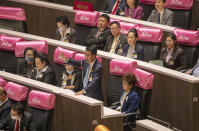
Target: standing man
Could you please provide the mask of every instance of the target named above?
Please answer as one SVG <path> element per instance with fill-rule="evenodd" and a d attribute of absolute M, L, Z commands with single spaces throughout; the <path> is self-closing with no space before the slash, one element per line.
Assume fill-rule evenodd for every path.
<path fill-rule="evenodd" d="M 97 49 L 103 50 L 106 42 L 106 38 L 111 34 L 109 29 L 108 26 L 110 22 L 110 17 L 108 15 L 104 14 L 102 14 L 99 19 L 98 22 L 98 28 L 96 29 L 92 29 L 90 33 L 87 38 L 86 43 L 89 45 L 94 45 L 98 48 Z"/>
<path fill-rule="evenodd" d="M 126 0 L 109 0 L 108 9 L 108 13 L 111 14 L 115 15 L 119 15 L 123 16 L 124 15 L 125 1 Z"/>
<path fill-rule="evenodd" d="M 102 73 L 102 66 L 98 60 L 96 59 L 97 51 L 96 47 L 94 46 L 89 46 L 91 47 L 87 47 L 85 53 L 85 60 L 80 61 L 76 61 L 72 59 L 66 59 L 66 63 L 82 68 L 82 74 L 83 89 L 80 91 L 75 94 L 77 95 L 85 95 L 89 97 L 91 97 L 95 99 L 103 101 L 102 91 L 101 87 Z M 62 57 L 66 58 L 65 56 Z"/>

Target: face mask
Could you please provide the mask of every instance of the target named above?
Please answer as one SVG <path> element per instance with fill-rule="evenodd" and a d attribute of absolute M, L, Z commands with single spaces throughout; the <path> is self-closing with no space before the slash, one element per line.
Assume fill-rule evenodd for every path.
<path fill-rule="evenodd" d="M 11 119 L 15 120 L 19 120 L 20 119 L 19 116 L 12 116 L 11 114 Z"/>
<path fill-rule="evenodd" d="M 26 55 L 25 59 L 28 63 L 32 63 L 34 61 L 34 57 L 27 57 Z"/>
<path fill-rule="evenodd" d="M 72 74 L 73 72 L 73 70 L 69 71 L 67 71 L 68 74 Z"/>
<path fill-rule="evenodd" d="M 61 31 L 62 32 L 66 30 L 66 27 L 65 26 L 61 26 L 60 28 L 59 26 L 59 31 Z"/>
<path fill-rule="evenodd" d="M 0 101 L 0 106 L 2 106 L 3 102 Z"/>

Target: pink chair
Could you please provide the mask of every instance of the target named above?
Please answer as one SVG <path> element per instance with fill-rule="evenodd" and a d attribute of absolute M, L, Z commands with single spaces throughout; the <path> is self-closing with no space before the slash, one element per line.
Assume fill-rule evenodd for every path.
<path fill-rule="evenodd" d="M 7 29 L 14 30 L 22 32 L 26 32 L 26 27 L 25 20 L 26 22 L 26 17 L 24 9 L 20 8 L 7 7 L 1 6 L 0 7 L 0 19 L 1 23 L 0 25 L 1 27 L 5 27 Z"/>
<path fill-rule="evenodd" d="M 126 22 L 120 22 L 121 32 L 122 34 L 126 34 L 127 35 L 130 29 L 135 28 L 136 28 L 137 30 L 138 26 L 141 26 L 139 25 L 138 25 Z"/>
<path fill-rule="evenodd" d="M 33 116 L 33 120 L 34 120 L 38 131 L 47 131 L 51 130 L 52 123 L 54 112 L 55 103 L 56 97 L 54 94 L 40 91 L 33 90 L 29 93 L 29 97 L 28 102 L 30 108 L 29 111 Z"/>
<path fill-rule="evenodd" d="M 24 57 L 24 50 L 29 47 L 31 47 L 35 49 L 36 49 L 37 53 L 41 53 L 41 52 L 47 55 L 48 53 L 48 46 L 46 41 L 25 41 L 21 42 L 17 42 L 16 45 L 15 53 L 16 57 Z"/>
<path fill-rule="evenodd" d="M 120 99 L 121 94 L 123 90 L 122 87 L 122 76 L 125 74 L 132 72 L 136 69 L 137 65 L 137 62 L 133 61 L 128 61 L 116 59 L 112 59 L 110 62 L 110 72 L 109 83 L 107 96 L 108 100 L 108 104 L 109 106 L 114 105 L 114 103 L 119 101 Z"/>
<path fill-rule="evenodd" d="M 2 78 L 0 78 L 0 87 L 4 87 L 7 83 L 7 81 Z"/>
<path fill-rule="evenodd" d="M 199 32 L 197 31 L 191 30 L 187 30 L 183 29 L 175 28 L 174 32 L 175 36 L 176 34 L 177 42 L 182 49 L 183 49 L 188 61 L 188 65 L 187 63 L 188 68 L 192 68 L 196 63 L 198 58 L 198 53 L 199 49 L 198 51 L 199 37 Z"/>
<path fill-rule="evenodd" d="M 4 86 L 6 87 L 4 87 L 7 93 L 7 96 L 14 102 L 20 102 L 24 104 L 26 103 L 27 96 L 28 92 L 28 88 L 24 86 L 17 84 L 13 82 L 9 82 Z"/>

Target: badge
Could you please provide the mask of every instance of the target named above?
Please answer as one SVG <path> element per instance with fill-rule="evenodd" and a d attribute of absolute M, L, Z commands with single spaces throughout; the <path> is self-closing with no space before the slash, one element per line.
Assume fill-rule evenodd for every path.
<path fill-rule="evenodd" d="M 62 81 L 62 85 L 65 86 L 66 86 L 66 81 Z"/>
<path fill-rule="evenodd" d="M 123 16 L 124 16 L 125 12 L 124 14 L 124 11 L 120 11 L 120 15 Z"/>
<path fill-rule="evenodd" d="M 118 54 L 122 54 L 123 53 L 123 49 L 118 49 Z"/>
<path fill-rule="evenodd" d="M 38 77 L 38 78 L 42 78 L 43 76 L 43 74 L 41 72 Z"/>
<path fill-rule="evenodd" d="M 168 64 L 170 65 L 174 65 L 174 61 L 172 60 L 170 60 Z"/>
<path fill-rule="evenodd" d="M 89 81 L 92 81 L 92 77 L 89 77 Z"/>
<path fill-rule="evenodd" d="M 133 58 L 136 59 L 137 59 L 137 54 L 135 53 L 133 53 Z"/>

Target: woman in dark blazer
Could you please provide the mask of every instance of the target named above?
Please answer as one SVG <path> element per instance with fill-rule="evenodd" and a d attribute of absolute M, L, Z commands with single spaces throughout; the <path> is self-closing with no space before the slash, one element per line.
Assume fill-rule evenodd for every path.
<path fill-rule="evenodd" d="M 125 114 L 127 113 L 136 112 L 139 106 L 140 100 L 140 96 L 138 94 L 133 88 L 136 82 L 137 82 L 136 77 L 134 74 L 130 73 L 125 75 L 124 75 L 122 79 L 123 83 L 123 90 L 124 90 L 121 95 L 120 101 L 120 105 L 118 106 L 117 110 L 119 110 L 123 113 Z"/>
<path fill-rule="evenodd" d="M 140 19 L 144 16 L 143 9 L 143 8 L 138 5 L 138 0 L 126 0 L 126 5 L 124 13 L 125 17 L 133 18 L 134 19 Z"/>
<path fill-rule="evenodd" d="M 24 59 L 19 59 L 17 62 L 17 74 L 20 75 L 28 77 L 30 77 L 33 69 L 35 68 L 35 60 L 37 53 L 37 51 L 33 48 L 29 47 L 25 49 L 24 54 Z"/>
<path fill-rule="evenodd" d="M 35 61 L 36 67 L 32 72 L 31 77 L 32 79 L 40 81 L 46 83 L 54 85 L 56 85 L 56 79 L 55 74 L 52 68 L 49 63 L 48 59 L 46 55 L 42 53 L 41 53 L 37 55 Z"/>
<path fill-rule="evenodd" d="M 137 42 L 138 38 L 138 34 L 136 29 L 134 28 L 133 28 L 128 32 L 128 36 L 127 38 L 128 44 L 126 44 L 123 48 L 123 56 L 127 56 L 127 57 L 136 59 L 144 61 L 144 48 L 138 43 Z"/>
<path fill-rule="evenodd" d="M 77 70 L 74 66 L 69 64 L 65 64 L 65 70 L 62 72 L 60 80 L 58 84 L 59 87 L 66 89 L 70 89 L 74 91 L 74 92 L 78 92 L 78 91 L 82 90 L 83 86 L 82 81 L 82 75 L 81 71 Z"/>
<path fill-rule="evenodd" d="M 187 66 L 187 59 L 184 53 L 183 49 L 176 45 L 176 38 L 175 34 L 171 33 L 169 33 L 166 38 L 166 47 L 162 48 L 160 56 L 160 60 L 164 61 L 163 62 L 164 67 L 165 67 L 175 70 L 179 71 L 185 69 Z"/>

